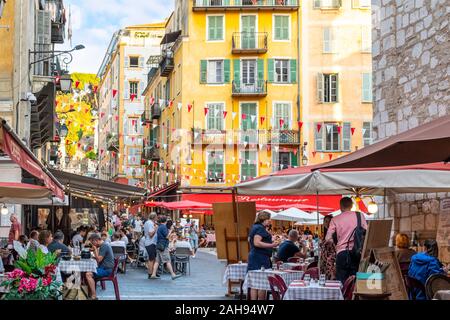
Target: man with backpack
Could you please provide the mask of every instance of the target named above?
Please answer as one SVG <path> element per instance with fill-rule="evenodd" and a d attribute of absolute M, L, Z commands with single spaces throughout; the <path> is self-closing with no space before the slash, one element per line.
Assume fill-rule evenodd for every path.
<path fill-rule="evenodd" d="M 362 213 L 350 211 L 353 205 L 353 200 L 348 197 L 343 197 L 340 202 L 340 208 L 342 213 L 332 219 L 326 236 L 326 241 L 334 241 L 336 248 L 336 279 L 344 283 L 347 279 L 349 277 L 357 273 L 361 257 L 362 248 L 364 243 L 365 234 L 367 229 L 367 223 Z"/>

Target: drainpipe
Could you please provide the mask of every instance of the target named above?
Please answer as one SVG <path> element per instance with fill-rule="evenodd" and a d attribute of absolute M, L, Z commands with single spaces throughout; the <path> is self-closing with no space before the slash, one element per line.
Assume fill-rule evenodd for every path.
<path fill-rule="evenodd" d="M 300 104 L 301 102 L 300 97 L 301 91 L 300 93 L 301 67 L 300 69 L 301 61 L 301 50 L 300 43 L 301 21 L 301 5 L 299 5 L 299 8 L 297 12 L 298 27 L 297 34 L 297 49 L 298 53 L 297 62 L 297 113 L 297 123 L 302 120 L 301 119 L 301 113 L 300 115 L 301 109 Z M 298 133 L 299 149 L 297 159 L 299 166 L 302 166 L 302 151 L 301 131 L 300 127 Z"/>

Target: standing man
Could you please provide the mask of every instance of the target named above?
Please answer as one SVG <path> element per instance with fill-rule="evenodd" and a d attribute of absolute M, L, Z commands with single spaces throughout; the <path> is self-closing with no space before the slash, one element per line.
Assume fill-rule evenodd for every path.
<path fill-rule="evenodd" d="M 110 245 L 102 240 L 100 235 L 96 233 L 92 233 L 88 239 L 92 245 L 91 251 L 94 253 L 94 259 L 98 262 L 98 267 L 96 273 L 88 272 L 86 274 L 86 278 L 92 300 L 97 300 L 95 282 L 95 278 L 101 278 L 110 276 L 112 274 L 114 266 L 114 257 L 112 249 Z"/>
<path fill-rule="evenodd" d="M 156 274 L 159 264 L 166 264 L 166 266 L 171 275 L 173 281 L 181 276 L 180 274 L 175 274 L 172 267 L 170 254 L 169 249 L 169 239 L 172 232 L 169 231 L 166 225 L 167 223 L 167 216 L 160 216 L 160 224 L 157 231 L 157 241 L 156 245 L 157 253 L 157 259 L 154 265 L 152 274 L 151 279 L 157 279 Z"/>
<path fill-rule="evenodd" d="M 16 214 L 12 213 L 10 216 L 11 227 L 10 227 L 8 239 L 8 245 L 10 245 L 12 249 L 13 241 L 18 241 L 19 239 L 20 234 L 21 230 L 21 225 L 18 220 Z"/>
<path fill-rule="evenodd" d="M 148 258 L 147 264 L 148 274 L 148 278 L 150 279 L 153 273 L 153 268 L 155 263 L 156 255 L 156 248 L 157 236 L 156 234 L 158 227 L 156 224 L 156 217 L 157 217 L 156 213 L 152 212 L 149 216 L 148 220 L 144 223 L 144 232 L 145 240 L 144 244 L 147 252 Z M 156 274 L 155 272 L 155 277 L 159 277 Z"/>
<path fill-rule="evenodd" d="M 352 252 L 355 241 L 355 232 L 358 225 L 358 214 L 360 218 L 360 227 L 367 230 L 367 223 L 364 217 L 364 215 L 359 212 L 352 212 L 353 200 L 348 197 L 343 197 L 340 202 L 340 208 L 342 213 L 332 219 L 326 236 L 326 241 L 334 241 L 336 244 L 336 279 L 344 283 L 347 279 L 349 277 L 356 274 L 360 260 L 360 256 L 355 256 Z"/>
<path fill-rule="evenodd" d="M 193 219 L 190 229 L 190 235 L 191 243 L 193 250 L 194 253 L 192 257 L 195 258 L 195 255 L 198 249 L 199 244 L 198 228 L 196 225 L 194 220 Z"/>

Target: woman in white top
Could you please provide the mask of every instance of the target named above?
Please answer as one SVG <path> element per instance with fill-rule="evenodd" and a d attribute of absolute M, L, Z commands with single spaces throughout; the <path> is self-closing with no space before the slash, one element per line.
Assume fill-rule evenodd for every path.
<path fill-rule="evenodd" d="M 48 248 L 46 247 L 53 241 L 53 237 L 51 231 L 47 230 L 44 230 L 39 233 L 39 238 L 38 236 L 39 244 L 40 242 L 39 248 L 44 254 L 48 254 L 49 252 Z"/>

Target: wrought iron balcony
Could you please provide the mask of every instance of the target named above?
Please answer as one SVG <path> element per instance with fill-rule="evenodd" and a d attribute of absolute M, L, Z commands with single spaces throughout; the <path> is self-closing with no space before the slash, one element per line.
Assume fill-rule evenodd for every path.
<path fill-rule="evenodd" d="M 299 145 L 300 143 L 299 132 L 294 130 L 272 130 L 266 132 L 267 136 L 267 143 L 269 144 L 278 145 L 276 144 L 283 145 Z"/>
<path fill-rule="evenodd" d="M 152 117 L 151 113 L 149 109 L 144 109 L 146 110 L 142 113 L 141 118 L 141 123 L 145 125 L 146 124 L 152 123 Z"/>
<path fill-rule="evenodd" d="M 155 102 L 151 107 L 151 119 L 159 119 L 161 116 L 161 109 L 159 103 Z"/>
<path fill-rule="evenodd" d="M 237 97 L 242 97 L 263 96 L 267 96 L 267 81 L 263 80 L 257 80 L 256 82 L 252 83 L 242 83 L 244 82 L 234 80 L 232 83 L 232 96 Z"/>
<path fill-rule="evenodd" d="M 160 66 L 160 73 L 161 77 L 166 77 L 170 75 L 170 74 L 174 69 L 174 58 L 169 55 L 164 55 L 166 56 L 162 56 L 159 66 Z"/>
<path fill-rule="evenodd" d="M 265 32 L 256 33 L 258 32 L 249 33 L 247 32 L 234 32 L 232 39 L 232 54 L 252 53 L 250 54 L 266 53 L 268 49 L 268 34 Z"/>
<path fill-rule="evenodd" d="M 299 0 L 194 0 L 193 11 L 210 11 L 233 10 L 244 10 L 246 9 L 253 10 L 256 8 L 259 10 L 297 10 L 299 7 Z"/>
<path fill-rule="evenodd" d="M 192 129 L 192 134 L 193 136 L 192 143 L 196 145 L 200 144 L 205 145 L 222 145 L 226 144 L 227 139 L 227 131 L 217 130 Z"/>
<path fill-rule="evenodd" d="M 156 75 L 158 70 L 158 68 L 156 67 L 152 67 L 149 72 L 147 78 L 147 83 L 150 83 Z"/>

